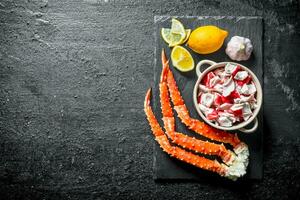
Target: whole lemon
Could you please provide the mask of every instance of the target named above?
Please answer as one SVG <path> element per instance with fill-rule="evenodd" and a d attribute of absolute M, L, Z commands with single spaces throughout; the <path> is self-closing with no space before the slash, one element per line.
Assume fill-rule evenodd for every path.
<path fill-rule="evenodd" d="M 224 40 L 227 36 L 228 32 L 217 27 L 215 26 L 209 25 L 207 26 L 203 26 L 199 27 L 193 31 L 191 33 L 187 44 L 192 50 L 200 54 L 207 54 L 212 53 L 220 49 L 223 44 Z"/>

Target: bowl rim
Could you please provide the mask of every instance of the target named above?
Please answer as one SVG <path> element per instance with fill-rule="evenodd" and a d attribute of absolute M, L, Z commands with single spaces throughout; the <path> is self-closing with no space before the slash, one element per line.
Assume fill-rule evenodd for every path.
<path fill-rule="evenodd" d="M 261 85 L 258 79 L 254 73 L 247 67 L 239 63 L 229 61 L 227 62 L 220 62 L 213 64 L 204 70 L 198 77 L 196 82 L 194 86 L 193 95 L 193 100 L 194 106 L 197 112 L 204 121 L 215 128 L 228 131 L 233 130 L 235 130 L 243 128 L 253 122 L 254 120 L 257 116 L 261 108 L 263 99 L 263 94 Z M 205 75 L 209 72 L 218 68 L 225 67 L 228 63 L 240 66 L 243 70 L 247 71 L 251 76 L 252 80 L 256 87 L 256 93 L 257 107 L 254 111 L 251 117 L 247 120 L 237 124 L 230 127 L 225 127 L 217 125 L 209 121 L 204 115 L 200 109 L 198 105 L 197 98 L 198 94 L 199 84 L 204 76 Z"/>

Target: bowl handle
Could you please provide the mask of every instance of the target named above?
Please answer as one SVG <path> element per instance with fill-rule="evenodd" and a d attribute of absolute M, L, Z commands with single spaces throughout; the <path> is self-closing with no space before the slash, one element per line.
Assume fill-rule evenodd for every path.
<path fill-rule="evenodd" d="M 201 70 L 201 66 L 203 66 L 205 64 L 209 64 L 210 66 L 216 64 L 216 62 L 209 60 L 203 60 L 199 62 L 198 63 L 196 67 L 196 73 L 198 77 L 202 74 Z"/>
<path fill-rule="evenodd" d="M 251 133 L 257 130 L 258 126 L 258 122 L 257 118 L 253 119 L 256 120 L 254 122 L 254 126 L 251 128 L 250 129 L 242 128 L 238 129 L 242 132 L 247 133 Z"/>

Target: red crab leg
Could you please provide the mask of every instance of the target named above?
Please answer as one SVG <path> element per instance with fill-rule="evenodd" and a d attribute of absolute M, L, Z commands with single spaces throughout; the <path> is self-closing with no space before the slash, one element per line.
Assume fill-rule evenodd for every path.
<path fill-rule="evenodd" d="M 241 142 L 236 134 L 231 134 L 224 131 L 218 130 L 196 119 L 194 119 L 190 117 L 189 112 L 187 108 L 176 84 L 176 82 L 167 62 L 165 61 L 167 60 L 164 50 L 162 53 L 162 60 L 165 64 L 166 62 L 166 67 L 168 70 L 167 80 L 168 88 L 170 93 L 171 99 L 174 105 L 174 108 L 182 122 L 190 129 L 201 135 L 210 139 L 224 143 L 228 143 L 232 145 L 233 147 L 237 147 Z"/>
<path fill-rule="evenodd" d="M 190 152 L 188 152 L 181 148 L 180 147 L 172 146 L 171 145 L 167 137 L 164 133 L 157 120 L 154 114 L 150 105 L 150 101 L 151 89 L 149 89 L 146 94 L 144 105 L 144 110 L 151 128 L 156 140 L 159 144 L 162 149 L 171 156 L 175 157 L 177 159 L 202 169 L 218 173 L 222 176 L 226 176 L 226 172 L 229 168 L 227 166 L 219 163 L 218 161 L 214 160 L 214 161 L 194 154 Z"/>
<path fill-rule="evenodd" d="M 159 86 L 160 90 L 160 96 L 161 108 L 163 116 L 163 121 L 167 136 L 171 139 L 172 142 L 185 148 L 193 151 L 202 153 L 204 154 L 220 156 L 222 158 L 223 162 L 227 164 L 231 164 L 235 157 L 234 153 L 229 150 L 228 151 L 222 143 L 221 145 L 209 142 L 196 139 L 175 131 L 175 121 L 169 97 L 169 94 L 167 86 L 167 73 L 168 75 L 167 60 L 163 64 L 163 68 L 160 82 Z"/>

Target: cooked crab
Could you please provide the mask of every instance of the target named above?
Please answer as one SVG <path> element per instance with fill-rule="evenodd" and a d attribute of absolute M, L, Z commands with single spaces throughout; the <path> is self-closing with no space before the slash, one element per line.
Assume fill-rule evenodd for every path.
<path fill-rule="evenodd" d="M 218 173 L 220 175 L 235 180 L 245 174 L 248 163 L 249 150 L 246 144 L 240 141 L 237 135 L 215 129 L 204 123 L 196 119 L 191 118 L 178 89 L 175 79 L 171 71 L 164 51 L 162 51 L 162 61 L 163 67 L 159 86 L 161 107 L 165 132 L 163 131 L 156 118 L 151 108 L 150 103 L 151 89 L 148 90 L 145 99 L 144 106 L 144 110 L 156 140 L 164 151 L 170 155 L 178 159 L 202 169 Z M 169 94 L 170 92 L 171 99 L 178 116 L 181 120 L 188 128 L 209 139 L 221 142 L 221 144 L 219 144 L 190 137 L 182 133 L 176 132 L 174 115 L 170 100 Z M 207 155 L 217 156 L 222 159 L 223 163 L 205 157 L 196 153 Z M 226 148 L 222 143 L 227 143 L 233 146 L 234 153 Z M 178 147 L 173 145 L 169 142 L 169 138 L 172 143 L 181 147 Z"/>

